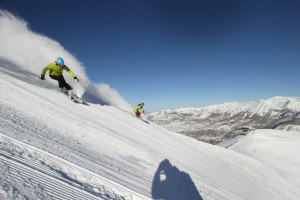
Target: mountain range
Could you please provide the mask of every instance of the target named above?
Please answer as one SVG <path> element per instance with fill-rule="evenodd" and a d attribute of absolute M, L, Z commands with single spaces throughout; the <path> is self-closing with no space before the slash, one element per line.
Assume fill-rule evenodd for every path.
<path fill-rule="evenodd" d="M 245 136 L 235 137 L 235 144 L 211 145 L 165 129 L 147 120 L 136 118 L 129 103 L 114 89 L 105 84 L 95 84 L 90 82 L 83 67 L 75 57 L 57 42 L 29 30 L 24 22 L 11 14 L 0 10 L 0 124 L 0 200 L 148 200 L 152 199 L 177 200 L 298 200 L 300 195 L 300 161 L 297 154 L 300 150 L 300 132 L 268 129 L 252 131 Z M 87 104 L 74 102 L 59 89 L 57 83 L 46 74 L 46 80 L 39 79 L 42 66 L 52 60 L 58 55 L 63 56 L 82 79 L 77 83 L 69 75 L 65 74 L 66 81 L 74 88 L 73 92 L 86 100 Z"/>
<path fill-rule="evenodd" d="M 231 138 L 237 135 L 246 134 L 249 130 L 258 129 L 270 129 L 293 130 L 299 130 L 300 120 L 300 97 L 288 97 L 276 96 L 266 100 L 262 100 L 247 102 L 233 102 L 197 108 L 183 108 L 171 110 L 165 110 L 158 112 L 148 114 L 147 119 L 158 124 L 167 129 L 181 134 L 189 136 L 202 141 L 214 144 L 222 141 L 227 138 Z"/>

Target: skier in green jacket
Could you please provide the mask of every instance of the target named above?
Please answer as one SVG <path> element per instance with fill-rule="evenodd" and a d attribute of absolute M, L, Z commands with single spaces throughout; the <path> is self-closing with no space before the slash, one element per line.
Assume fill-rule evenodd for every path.
<path fill-rule="evenodd" d="M 55 62 L 51 63 L 42 70 L 41 76 L 41 80 L 45 80 L 45 75 L 48 70 L 50 70 L 49 72 L 49 76 L 53 79 L 58 81 L 59 87 L 65 93 L 69 92 L 68 91 L 73 89 L 65 80 L 63 76 L 63 70 L 67 71 L 77 82 L 79 81 L 78 79 L 72 70 L 71 70 L 64 64 L 64 60 L 60 57 L 58 57 Z"/>
<path fill-rule="evenodd" d="M 141 103 L 137 105 L 134 109 L 134 111 L 137 117 L 140 118 L 141 114 L 142 113 L 138 110 L 142 110 L 144 114 L 144 103 Z"/>

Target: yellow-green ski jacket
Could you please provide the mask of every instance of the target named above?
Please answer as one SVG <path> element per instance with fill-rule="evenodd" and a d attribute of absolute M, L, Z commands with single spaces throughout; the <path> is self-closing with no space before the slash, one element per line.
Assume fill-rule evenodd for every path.
<path fill-rule="evenodd" d="M 67 71 L 73 78 L 76 76 L 73 71 L 69 69 L 66 65 L 60 66 L 56 65 L 55 61 L 54 63 L 51 63 L 43 69 L 41 74 L 44 75 L 45 75 L 48 70 L 50 70 L 49 73 L 49 75 L 56 76 L 61 76 L 63 74 L 63 70 Z"/>
<path fill-rule="evenodd" d="M 138 104 L 134 109 L 134 111 L 135 113 L 140 110 L 144 110 L 143 107 L 143 105 L 142 104 Z"/>

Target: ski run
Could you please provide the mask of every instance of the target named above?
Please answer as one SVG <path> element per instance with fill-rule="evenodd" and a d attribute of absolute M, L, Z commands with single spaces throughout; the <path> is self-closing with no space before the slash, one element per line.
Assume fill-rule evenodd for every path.
<path fill-rule="evenodd" d="M 101 199 L 130 200 L 134 199 L 199 200 L 238 200 L 242 199 L 257 200 L 297 200 L 300 196 L 300 176 L 299 172 L 300 162 L 298 154 L 300 147 L 300 133 L 292 132 L 268 130 L 258 130 L 231 144 L 230 148 L 210 145 L 166 130 L 150 122 L 146 123 L 138 119 L 130 112 L 108 105 L 88 102 L 88 105 L 76 104 L 71 101 L 55 87 L 30 76 L 13 65 L 0 64 L 0 166 L 0 199 Z M 265 140 L 256 139 L 254 135 Z"/>

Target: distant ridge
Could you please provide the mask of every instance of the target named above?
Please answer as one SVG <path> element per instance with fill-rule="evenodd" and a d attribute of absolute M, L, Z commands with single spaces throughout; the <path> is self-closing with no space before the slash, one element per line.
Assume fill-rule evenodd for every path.
<path fill-rule="evenodd" d="M 232 102 L 197 108 L 183 108 L 171 110 L 165 110 L 153 113 L 147 115 L 147 119 L 158 124 L 169 130 L 189 136 L 205 142 L 214 143 L 222 141 L 228 137 L 231 137 L 237 134 L 245 134 L 248 130 L 260 128 L 272 128 L 288 130 L 294 130 L 293 126 L 297 127 L 300 123 L 299 115 L 300 109 L 300 97 L 290 97 L 276 96 L 266 100 L 260 100 L 248 102 Z"/>

